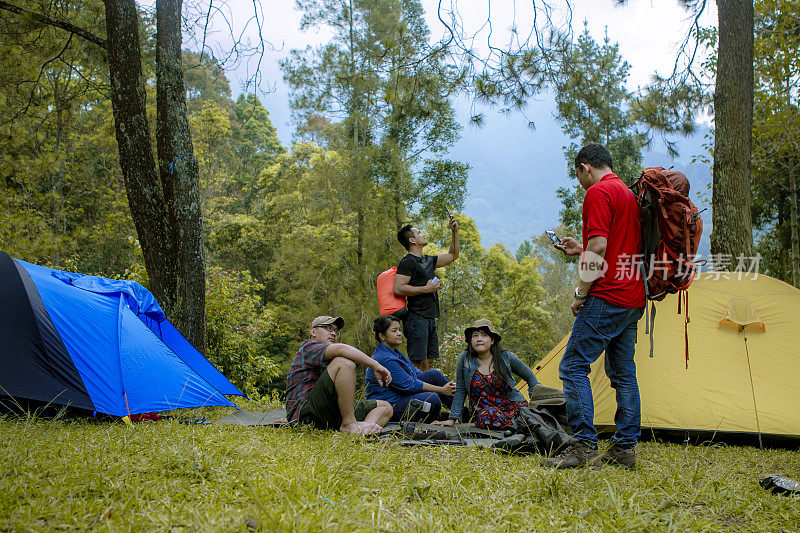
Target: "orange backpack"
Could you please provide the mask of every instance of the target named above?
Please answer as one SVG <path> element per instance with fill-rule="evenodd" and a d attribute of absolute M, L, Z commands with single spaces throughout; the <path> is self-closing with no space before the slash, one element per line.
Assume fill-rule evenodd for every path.
<path fill-rule="evenodd" d="M 380 274 L 377 279 L 377 287 L 379 311 L 380 316 L 394 315 L 401 319 L 407 313 L 406 302 L 406 298 L 394 295 L 394 283 L 397 270 L 396 265 Z"/>

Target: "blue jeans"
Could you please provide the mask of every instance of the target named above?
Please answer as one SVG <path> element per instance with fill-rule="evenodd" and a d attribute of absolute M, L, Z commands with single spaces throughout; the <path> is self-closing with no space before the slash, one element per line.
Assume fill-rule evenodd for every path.
<path fill-rule="evenodd" d="M 449 408 L 452 404 L 453 397 L 444 395 L 440 396 L 436 393 L 432 392 L 420 392 L 404 397 L 393 404 L 393 415 L 390 421 L 395 422 L 402 420 L 421 421 L 430 422 L 436 420 L 440 412 L 443 403 Z M 423 382 L 438 386 L 442 386 L 448 383 L 448 380 L 439 369 L 432 369 L 421 373 L 420 378 Z M 408 406 L 412 399 L 417 399 L 423 402 L 429 402 L 431 407 L 429 412 L 424 412 L 419 409 Z"/>
<path fill-rule="evenodd" d="M 573 436 L 590 447 L 597 447 L 597 432 L 593 424 L 594 416 L 594 406 L 592 392 L 589 380 L 590 366 L 605 351 L 605 371 L 616 393 L 617 410 L 615 416 L 616 431 L 611 442 L 627 447 L 636 445 L 640 432 L 640 399 L 634 359 L 637 328 L 637 324 L 645 308 L 624 308 L 611 304 L 600 298 L 590 295 L 576 317 L 559 369 L 565 395 L 568 421 L 573 431 Z"/>

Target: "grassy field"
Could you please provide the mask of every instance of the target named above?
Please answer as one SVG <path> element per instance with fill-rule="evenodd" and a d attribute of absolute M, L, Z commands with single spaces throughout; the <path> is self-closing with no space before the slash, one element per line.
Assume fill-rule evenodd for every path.
<path fill-rule="evenodd" d="M 172 421 L 136 424 L 132 429 L 118 422 L 62 421 L 0 418 L 0 531 L 124 530 L 157 531 L 518 531 L 800 531 L 800 498 L 774 495 L 761 489 L 757 482 L 763 476 L 776 472 L 800 480 L 800 452 L 719 445 L 692 445 L 646 442 L 639 446 L 640 467 L 632 473 L 611 467 L 563 472 L 541 469 L 538 456 L 508 456 L 482 449 L 457 447 L 411 448 L 330 432 L 311 430 L 188 425 Z M 229 410 L 208 411 L 214 419 L 225 415 Z"/>

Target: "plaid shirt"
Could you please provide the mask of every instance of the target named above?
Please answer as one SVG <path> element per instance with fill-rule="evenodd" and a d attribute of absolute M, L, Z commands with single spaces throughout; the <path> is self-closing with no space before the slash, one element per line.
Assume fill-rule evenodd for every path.
<path fill-rule="evenodd" d="M 323 358 L 326 350 L 330 343 L 322 343 L 307 339 L 300 347 L 294 358 L 287 376 L 286 398 L 287 412 L 287 419 L 292 422 L 298 419 L 301 410 L 308 399 L 309 394 L 327 365 Z"/>

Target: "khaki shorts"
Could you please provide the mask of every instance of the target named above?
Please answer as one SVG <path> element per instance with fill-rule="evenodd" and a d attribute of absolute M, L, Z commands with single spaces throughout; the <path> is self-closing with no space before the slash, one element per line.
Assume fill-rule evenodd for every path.
<path fill-rule="evenodd" d="M 310 424 L 319 429 L 337 429 L 341 426 L 342 420 L 338 404 L 338 398 L 334 383 L 326 368 L 322 373 L 314 386 L 311 390 L 308 399 L 300 411 L 298 422 Z M 354 407 L 354 413 L 357 421 L 363 421 L 369 412 L 377 407 L 377 400 L 363 400 L 356 403 Z"/>

